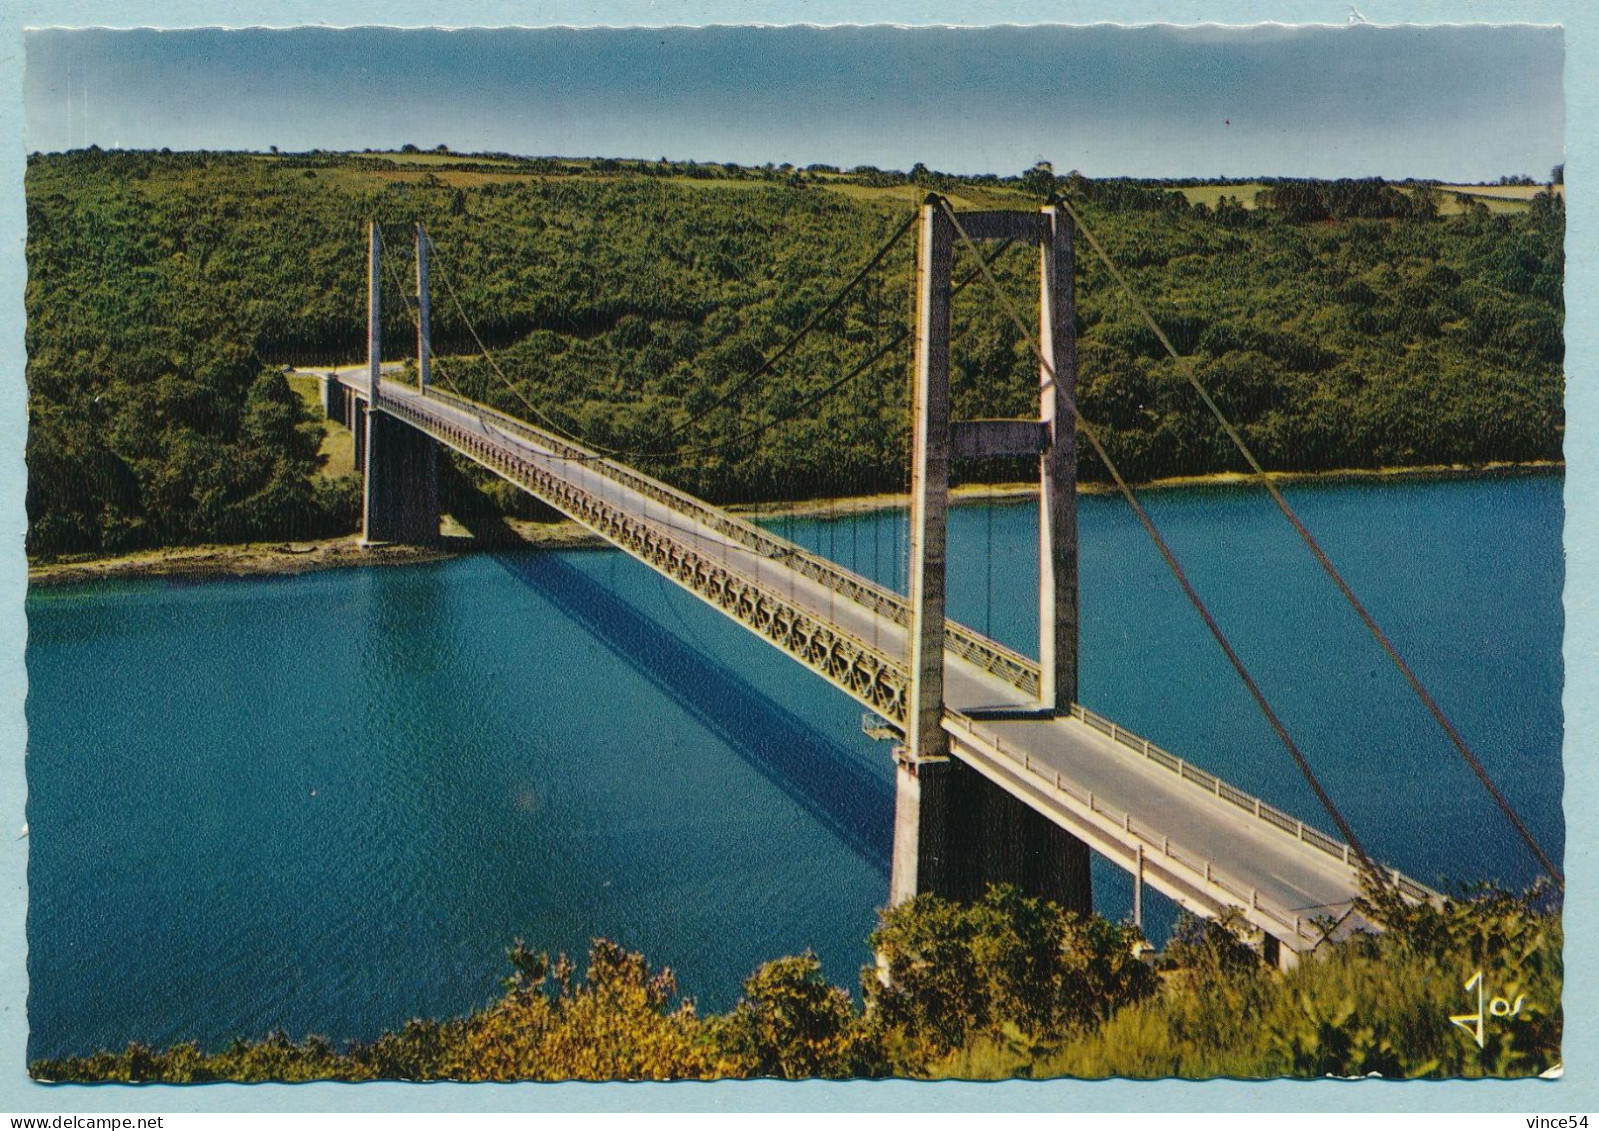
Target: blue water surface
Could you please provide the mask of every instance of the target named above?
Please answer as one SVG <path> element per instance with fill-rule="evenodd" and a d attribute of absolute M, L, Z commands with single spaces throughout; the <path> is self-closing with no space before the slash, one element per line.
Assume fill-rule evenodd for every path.
<path fill-rule="evenodd" d="M 833 981 L 853 987 L 888 879 L 894 789 L 889 749 L 862 736 L 854 703 L 737 626 L 617 552 L 577 551 L 479 556 L 435 564 L 196 584 L 149 581 L 36 591 L 29 597 L 30 1058 L 193 1039 L 208 1047 L 270 1031 L 365 1039 L 416 1016 L 454 1016 L 497 996 L 511 941 L 581 956 L 596 935 L 643 951 L 707 1009 L 725 1009 L 761 961 L 811 948 Z M 1443 737 L 1265 497 L 1245 488 L 1149 492 L 1147 505 L 1370 852 L 1428 882 L 1532 882 L 1538 869 Z M 1551 853 L 1561 852 L 1561 478 L 1535 477 L 1292 487 L 1289 496 Z M 1082 702 L 1323 828 L 1327 819 L 1122 502 L 1082 499 Z M 965 505 L 952 512 L 951 614 L 1031 653 L 1037 625 L 1034 505 Z M 891 511 L 839 520 L 772 520 L 780 532 L 903 589 L 905 514 Z M 1114 918 L 1128 914 L 1131 884 L 1115 869 L 1096 861 L 1096 905 Z M 1147 928 L 1159 938 L 1173 910 L 1153 900 Z"/>

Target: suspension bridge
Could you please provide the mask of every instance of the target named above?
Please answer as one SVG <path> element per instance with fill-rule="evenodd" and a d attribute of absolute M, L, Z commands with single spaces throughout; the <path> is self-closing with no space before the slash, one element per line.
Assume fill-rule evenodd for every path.
<path fill-rule="evenodd" d="M 382 249 L 378 225 L 370 231 L 368 363 L 321 373 L 325 415 L 351 429 L 363 478 L 363 538 L 370 543 L 434 541 L 439 533 L 438 461 L 441 450 L 453 451 L 558 510 L 743 626 L 858 702 L 895 743 L 896 805 L 890 900 L 895 904 L 924 891 L 969 901 L 992 883 L 1008 882 L 1085 913 L 1093 907 L 1089 857 L 1094 851 L 1133 876 L 1134 920 L 1141 920 L 1145 885 L 1202 917 L 1237 915 L 1258 930 L 1266 958 L 1286 967 L 1339 931 L 1366 926 L 1353 907 L 1375 885 L 1409 901 L 1438 901 L 1437 892 L 1369 858 L 1322 790 L 1124 482 L 1122 486 L 1167 561 L 1345 836 L 1330 836 L 1077 703 L 1076 434 L 1081 431 L 1110 462 L 1075 406 L 1071 223 L 1065 211 L 957 213 L 932 200 L 919 210 L 909 565 L 904 595 L 631 467 L 621 455 L 436 386 L 431 355 L 427 235 L 416 226 L 416 380 L 397 380 L 399 366 L 382 362 Z M 1036 661 L 944 615 L 945 539 L 951 462 L 996 456 L 1037 458 L 1040 471 L 1039 657 Z M 1039 415 L 1027 420 L 952 421 L 949 409 L 951 264 L 957 245 L 984 242 L 1035 244 L 1039 251 L 1039 325 L 1031 340 L 1040 363 Z"/>

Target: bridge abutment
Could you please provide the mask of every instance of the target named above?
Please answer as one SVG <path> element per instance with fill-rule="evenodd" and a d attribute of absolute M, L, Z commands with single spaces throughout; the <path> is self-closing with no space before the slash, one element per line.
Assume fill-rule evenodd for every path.
<path fill-rule="evenodd" d="M 381 348 L 381 242 L 379 225 L 369 223 L 368 334 L 368 382 L 366 400 L 353 396 L 348 420 L 355 440 L 355 464 L 363 476 L 363 545 L 390 543 L 429 544 L 438 541 L 440 530 L 438 446 L 429 436 L 383 411 Z M 426 394 L 429 368 L 425 235 L 420 225 L 416 227 L 418 286 L 423 309 L 419 325 L 419 390 Z"/>
<path fill-rule="evenodd" d="M 348 393 L 333 372 L 318 374 L 321 407 L 322 406 L 325 419 L 349 427 L 348 406 Z"/>
<path fill-rule="evenodd" d="M 357 472 L 364 475 L 366 467 L 367 447 L 367 434 L 366 421 L 368 406 L 365 400 L 355 396 L 352 391 L 349 395 L 347 411 L 347 426 L 351 429 L 353 444 L 353 463 Z"/>

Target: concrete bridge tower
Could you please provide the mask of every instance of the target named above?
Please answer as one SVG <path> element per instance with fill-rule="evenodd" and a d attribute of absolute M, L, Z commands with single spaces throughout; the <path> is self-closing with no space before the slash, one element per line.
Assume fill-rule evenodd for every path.
<path fill-rule="evenodd" d="M 951 273 L 956 230 L 942 202 L 932 197 L 922 208 L 918 247 L 909 587 L 911 619 L 907 660 L 912 679 L 904 745 L 897 748 L 896 820 L 890 898 L 895 905 L 925 891 L 965 902 L 980 897 L 989 883 L 1010 883 L 1084 914 L 1093 909 L 1087 846 L 964 763 L 950 758 L 948 734 L 943 730 L 947 527 L 950 469 L 952 459 L 1037 456 L 1040 481 L 1039 607 L 1041 675 L 1039 713 L 1067 713 L 1077 694 L 1078 604 L 1075 423 L 1072 414 L 1076 369 L 1071 228 L 1065 215 L 1052 206 L 1038 212 L 963 213 L 960 227 L 975 241 L 1035 242 L 1040 252 L 1040 347 L 1050 366 L 1040 366 L 1040 410 L 1038 419 L 951 422 L 949 372 Z"/>
<path fill-rule="evenodd" d="M 362 544 L 367 545 L 390 543 L 429 544 L 439 539 L 438 445 L 424 433 L 383 411 L 381 360 L 381 244 L 379 227 L 374 221 L 369 228 L 369 268 L 368 399 L 364 414 L 357 407 L 351 426 L 357 437 L 357 462 L 364 472 Z M 418 309 L 418 370 L 421 393 L 427 393 L 430 371 L 426 236 L 420 224 L 416 226 Z"/>

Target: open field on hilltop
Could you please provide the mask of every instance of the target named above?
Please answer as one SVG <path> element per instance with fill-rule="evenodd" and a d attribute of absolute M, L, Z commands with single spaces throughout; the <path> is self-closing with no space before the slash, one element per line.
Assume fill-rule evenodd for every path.
<path fill-rule="evenodd" d="M 392 162 L 404 166 L 438 166 L 457 165 L 462 163 L 503 165 L 514 168 L 524 163 L 517 158 L 487 155 L 467 157 L 449 152 L 439 152 L 432 150 L 422 150 L 417 152 L 381 152 L 349 154 L 353 159 L 360 160 Z"/>
<path fill-rule="evenodd" d="M 409 167 L 394 169 L 348 165 L 349 166 L 307 168 L 299 174 L 305 180 L 319 180 L 328 185 L 352 192 L 377 191 L 392 184 L 441 185 L 453 187 L 474 188 L 492 184 L 515 184 L 539 177 L 535 172 L 510 169 L 492 172 L 473 168 L 461 168 L 442 165 L 432 169 Z"/>
<path fill-rule="evenodd" d="M 1492 212 L 1517 213 L 1526 211 L 1532 198 L 1544 190 L 1543 186 L 1451 185 L 1434 185 L 1440 215 L 1456 215 L 1466 210 L 1454 194 L 1464 194 L 1480 199 Z M 1238 184 L 1218 184 L 1182 187 L 1178 189 L 1190 204 L 1202 204 L 1212 209 L 1223 196 L 1235 198 L 1245 209 L 1252 210 L 1256 207 L 1256 195 L 1268 187 L 1263 181 Z M 1557 194 L 1564 196 L 1564 186 L 1558 185 L 1554 187 Z M 1413 188 L 1401 185 L 1401 191 L 1413 192 Z"/>
<path fill-rule="evenodd" d="M 1543 186 L 1509 185 L 1439 185 L 1437 191 L 1441 215 L 1455 215 L 1469 210 L 1464 197 L 1483 206 L 1494 214 L 1519 214 L 1528 210 L 1533 200 L 1551 187 L 1554 194 L 1564 199 L 1564 185 Z"/>
<path fill-rule="evenodd" d="M 1190 204 L 1202 204 L 1213 209 L 1222 196 L 1234 197 L 1245 209 L 1253 209 L 1256 205 L 1256 194 L 1265 188 L 1265 184 L 1258 182 L 1237 184 L 1220 184 L 1183 187 L 1177 190 L 1181 192 Z"/>
<path fill-rule="evenodd" d="M 888 204 L 909 208 L 920 204 L 927 194 L 927 187 L 917 185 L 873 186 L 852 183 L 844 178 L 824 178 L 820 182 L 820 187 L 851 199 L 864 202 Z M 1014 190 L 969 186 L 944 193 L 956 209 L 1021 209 L 1037 207 L 1040 202 L 1036 198 Z"/>
<path fill-rule="evenodd" d="M 1506 198 L 1467 194 L 1467 200 L 1486 208 L 1489 213 L 1515 215 L 1525 213 L 1530 205 L 1525 201 Z M 1471 210 L 1471 204 L 1457 195 L 1446 193 L 1438 197 L 1438 209 L 1441 216 L 1461 215 Z"/>
<path fill-rule="evenodd" d="M 1215 211 L 1161 185 L 1055 177 L 1043 166 L 1011 178 L 734 167 L 683 162 L 480 158 L 470 155 L 172 154 L 87 151 L 30 158 L 28 173 L 29 547 L 34 554 L 114 553 L 167 545 L 334 537 L 353 530 L 358 514 L 346 438 L 320 423 L 312 390 L 292 388 L 278 368 L 354 362 L 365 354 L 365 224 L 426 225 L 435 244 L 434 331 L 440 383 L 519 415 L 531 402 L 573 438 L 635 455 L 642 469 L 719 503 L 854 497 L 904 490 L 913 236 L 908 234 L 773 368 L 761 367 L 879 251 L 929 190 L 964 208 L 1038 208 L 1049 191 L 1065 191 L 1185 356 L 1170 359 L 1085 242 L 1078 253 L 1079 400 L 1125 475 L 1143 481 L 1235 471 L 1237 460 L 1187 383 L 1190 365 L 1274 472 L 1558 461 L 1562 432 L 1563 197 L 1535 193 L 1504 214 L 1427 215 L 1407 188 L 1370 181 L 1272 183 L 1253 208 Z M 952 387 L 957 417 L 1026 416 L 1036 408 L 1036 361 L 959 249 L 957 270 L 973 279 L 955 298 Z M 390 231 L 383 334 L 398 361 L 415 347 L 402 281 L 410 269 L 410 237 Z M 1024 310 L 1037 310 L 1036 252 L 996 246 L 993 273 Z M 521 496 L 471 469 L 458 477 L 511 517 L 534 517 Z M 967 482 L 1023 479 L 1027 469 L 1007 463 L 960 467 Z M 1105 480 L 1105 468 L 1084 457 L 1085 480 Z"/>
<path fill-rule="evenodd" d="M 1555 194 L 1564 197 L 1566 188 L 1563 184 L 1547 185 L 1450 185 L 1436 185 L 1437 191 L 1460 193 L 1496 199 L 1530 202 L 1532 198 L 1552 188 Z"/>

